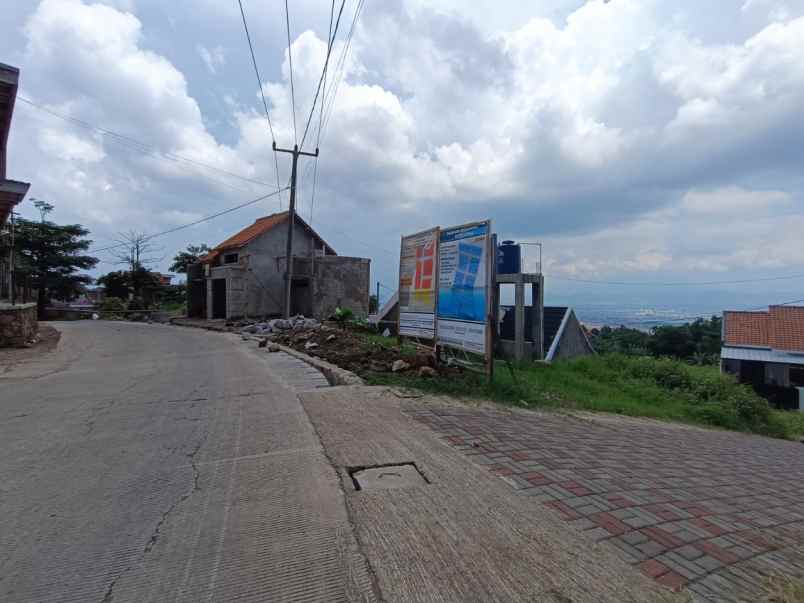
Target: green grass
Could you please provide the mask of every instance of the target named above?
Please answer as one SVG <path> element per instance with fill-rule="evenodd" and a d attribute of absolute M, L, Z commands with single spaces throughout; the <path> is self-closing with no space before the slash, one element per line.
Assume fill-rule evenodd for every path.
<path fill-rule="evenodd" d="M 400 346 L 396 337 L 386 337 L 380 334 L 367 332 L 361 334 L 369 344 L 376 345 L 386 349 L 397 349 L 402 356 L 415 356 L 417 353 L 417 348 L 408 342 L 403 341 L 402 346 Z"/>
<path fill-rule="evenodd" d="M 393 375 L 377 375 L 369 379 L 374 384 L 402 385 L 434 393 L 488 400 L 527 407 L 552 407 L 599 411 L 712 426 L 779 437 L 793 437 L 804 432 L 804 420 L 799 413 L 775 411 L 749 388 L 739 384 L 730 376 L 720 374 L 717 367 L 691 366 L 675 360 L 608 354 L 549 364 L 531 364 L 515 367 L 512 374 L 504 362 L 496 363 L 494 383 L 488 384 L 482 376 L 471 374 L 430 379 Z"/>

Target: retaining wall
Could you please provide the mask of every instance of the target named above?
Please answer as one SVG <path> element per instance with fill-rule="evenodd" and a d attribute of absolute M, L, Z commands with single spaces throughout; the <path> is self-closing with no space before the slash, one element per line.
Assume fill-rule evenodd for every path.
<path fill-rule="evenodd" d="M 34 340 L 38 331 L 37 312 L 37 303 L 17 304 L 13 306 L 9 304 L 0 304 L 0 347 L 21 347 Z"/>

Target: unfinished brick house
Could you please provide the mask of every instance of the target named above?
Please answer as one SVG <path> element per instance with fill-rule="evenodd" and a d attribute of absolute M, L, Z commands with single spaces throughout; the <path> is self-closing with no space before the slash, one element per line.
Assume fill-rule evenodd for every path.
<path fill-rule="evenodd" d="M 219 244 L 188 271 L 188 315 L 210 319 L 229 319 L 274 317 L 282 315 L 284 306 L 285 260 L 288 211 L 258 218 L 254 223 Z M 339 307 L 349 308 L 358 316 L 367 316 L 370 284 L 370 259 L 340 256 L 297 214 L 294 219 L 291 313 L 325 319 Z"/>

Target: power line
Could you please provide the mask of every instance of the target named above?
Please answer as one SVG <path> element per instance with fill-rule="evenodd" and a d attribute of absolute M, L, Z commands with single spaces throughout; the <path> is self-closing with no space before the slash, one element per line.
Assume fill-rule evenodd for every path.
<path fill-rule="evenodd" d="M 337 91 L 343 75 L 346 59 L 350 49 L 356 26 L 366 0 L 359 0 L 355 12 L 347 38 L 336 69 L 336 75 L 334 79 L 335 83 L 332 89 L 332 92 L 326 112 L 326 116 L 324 122 L 324 131 L 326 132 L 333 109 Z"/>
<path fill-rule="evenodd" d="M 322 74 L 323 87 L 319 83 L 319 88 L 326 97 L 326 80 L 328 64 L 335 36 L 332 34 L 334 14 L 335 0 L 331 0 L 331 7 L 328 34 L 328 46 L 327 55 Z M 313 182 L 310 205 L 310 211 L 309 222 L 312 228 L 313 222 L 313 215 L 316 189 L 317 185 L 318 157 L 316 157 L 314 165 Z M 320 146 L 321 131 L 323 120 L 323 113 L 324 105 L 323 100 L 320 104 L 319 119 L 316 141 L 316 148 Z M 340 11 L 338 17 L 338 22 L 346 1 L 342 0 Z M 311 111 L 311 118 L 315 109 L 315 102 L 318 96 L 318 90 Z M 337 24 L 336 26 L 335 35 L 337 35 Z M 301 143 L 304 143 L 304 135 Z"/>
<path fill-rule="evenodd" d="M 288 0 L 285 0 L 286 26 L 287 34 L 288 52 L 289 68 L 290 74 L 291 96 L 292 111 L 294 132 L 294 143 L 298 144 L 296 120 L 295 91 L 293 74 L 292 53 L 290 31 Z"/>
<path fill-rule="evenodd" d="M 308 117 L 300 144 L 300 149 L 304 145 L 315 110 L 319 95 L 322 89 L 322 82 L 325 82 L 329 61 L 335 37 L 336 37 L 340 21 L 345 4 L 345 0 L 342 0 L 337 19 L 335 23 L 334 33 L 332 27 L 332 18 L 334 11 L 334 0 L 332 0 L 332 6 L 330 18 L 330 25 L 328 37 L 328 47 L 324 65 L 321 76 L 319 80 L 310 113 Z M 321 107 L 323 111 L 323 101 Z"/>
<path fill-rule="evenodd" d="M 240 10 L 246 36 L 249 48 L 253 66 L 258 83 L 264 109 L 268 122 L 272 143 L 275 143 L 275 136 L 271 121 L 267 102 L 264 93 L 263 86 L 251 40 L 243 5 L 242 0 L 238 0 Z M 276 187 L 278 192 L 280 187 L 279 180 L 278 158 L 276 151 L 273 151 L 276 177 Z M 281 194 L 279 199 L 280 211 L 282 207 Z"/>
<path fill-rule="evenodd" d="M 159 150 L 157 148 L 133 138 L 108 129 L 96 126 L 77 118 L 60 113 L 24 97 L 18 95 L 16 99 L 51 115 L 87 129 L 100 133 L 125 146 L 155 156 L 159 156 L 178 163 L 183 162 L 207 169 L 215 171 L 240 180 L 266 187 L 273 187 L 274 185 L 258 180 L 240 175 L 221 168 L 179 155 Z"/>
<path fill-rule="evenodd" d="M 149 240 L 179 231 L 235 211 L 257 203 L 263 200 L 279 194 L 288 188 L 284 188 L 279 190 L 259 197 L 238 205 L 229 208 L 194 221 L 147 236 L 144 240 Z M 121 247 L 127 245 L 127 243 L 120 243 L 99 249 L 91 249 L 87 253 L 97 253 Z"/>
<path fill-rule="evenodd" d="M 745 279 L 714 281 L 671 282 L 666 283 L 646 282 L 639 282 L 609 281 L 582 279 L 549 275 L 544 275 L 552 279 L 590 284 L 628 286 L 645 286 L 668 287 L 699 286 L 721 285 L 734 284 L 744 284 L 773 281 L 798 279 L 804 278 L 804 274 L 750 279 Z"/>
<path fill-rule="evenodd" d="M 345 41 L 335 69 L 335 75 L 332 79 L 335 81 L 335 85 L 331 89 L 331 94 L 324 93 L 324 97 L 321 103 L 321 110 L 327 114 L 323 121 L 323 126 L 320 119 L 317 135 L 317 147 L 320 147 L 322 137 L 328 126 L 334 107 L 335 98 L 337 94 L 337 89 L 340 83 L 342 77 L 347 56 L 350 50 L 352 38 L 356 29 L 356 25 L 365 2 L 365 0 L 360 0 L 357 4 L 350 28 Z M 317 161 L 314 165 L 313 182 L 313 187 L 310 205 L 311 219 L 317 182 Z M 307 180 L 310 169 L 309 163 L 305 170 L 302 180 Z M 332 38 L 334 46 L 334 35 Z M 343 10 L 343 3 L 340 9 Z"/>

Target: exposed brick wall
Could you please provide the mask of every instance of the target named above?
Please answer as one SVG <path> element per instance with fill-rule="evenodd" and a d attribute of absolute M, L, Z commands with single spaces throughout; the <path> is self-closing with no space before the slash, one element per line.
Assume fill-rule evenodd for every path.
<path fill-rule="evenodd" d="M 13 306 L 9 305 L 0 305 L 0 347 L 20 347 L 33 340 L 38 332 L 37 313 L 36 304 L 22 304 Z"/>

